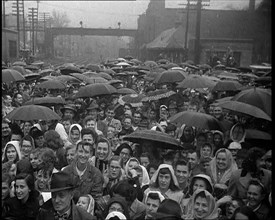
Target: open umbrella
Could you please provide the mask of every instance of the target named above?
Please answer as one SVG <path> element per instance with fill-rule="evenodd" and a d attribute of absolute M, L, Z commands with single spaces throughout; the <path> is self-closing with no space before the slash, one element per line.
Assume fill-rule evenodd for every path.
<path fill-rule="evenodd" d="M 125 103 L 129 103 L 134 107 L 139 107 L 143 105 L 141 100 L 146 96 L 143 94 L 128 94 L 123 96 L 118 99 L 119 104 L 124 105 Z"/>
<path fill-rule="evenodd" d="M 50 75 L 53 71 L 54 73 L 54 70 L 50 68 L 48 69 L 44 69 L 39 72 L 39 73 L 42 77 Z"/>
<path fill-rule="evenodd" d="M 176 94 L 176 92 L 167 90 L 168 89 L 159 89 L 157 90 L 148 92 L 144 98 L 143 97 L 142 102 L 152 101 L 159 100 L 163 98 L 166 98 L 172 96 L 174 94 Z"/>
<path fill-rule="evenodd" d="M 214 117 L 208 114 L 198 112 L 188 111 L 184 111 L 176 114 L 169 119 L 171 123 L 175 123 L 177 125 L 181 126 L 184 124 L 189 125 L 187 126 L 192 126 L 203 129 L 210 130 L 218 130 L 222 131 L 221 125 L 220 124 L 218 120 Z"/>
<path fill-rule="evenodd" d="M 103 72 L 99 72 L 97 76 L 101 77 L 107 80 L 111 80 L 112 78 L 112 76 L 107 73 Z"/>
<path fill-rule="evenodd" d="M 235 95 L 232 99 L 232 100 L 246 103 L 257 107 L 261 109 L 265 112 L 270 116 L 271 116 L 271 105 L 272 101 L 271 96 L 271 90 L 254 87 L 254 88 L 244 90 Z"/>
<path fill-rule="evenodd" d="M 144 65 L 151 68 L 157 67 L 159 65 L 154 61 L 146 61 L 145 60 Z"/>
<path fill-rule="evenodd" d="M 39 70 L 39 67 L 35 65 L 27 65 L 26 64 L 25 69 L 34 70 L 36 71 Z"/>
<path fill-rule="evenodd" d="M 114 70 L 110 69 L 103 69 L 100 71 L 107 73 L 111 75 L 115 75 L 116 73 Z"/>
<path fill-rule="evenodd" d="M 10 120 L 20 120 L 24 121 L 39 120 L 47 120 L 45 121 L 54 120 L 60 120 L 61 118 L 59 115 L 49 108 L 44 106 L 36 105 L 26 105 L 16 108 L 8 114 L 5 116 Z"/>
<path fill-rule="evenodd" d="M 54 78 L 55 79 L 63 83 L 71 82 L 72 83 L 81 83 L 82 81 L 72 76 L 68 75 L 61 75 Z"/>
<path fill-rule="evenodd" d="M 245 130 L 246 132 L 246 137 L 244 138 L 249 139 L 253 139 L 268 140 L 272 140 L 272 136 L 269 133 L 255 129 L 247 129 Z"/>
<path fill-rule="evenodd" d="M 206 64 L 201 64 L 197 66 L 199 67 L 199 68 L 203 70 L 213 69 L 212 68 L 210 65 Z"/>
<path fill-rule="evenodd" d="M 67 75 L 71 73 L 80 73 L 82 72 L 81 69 L 75 66 L 69 65 L 63 67 L 62 68 L 61 66 L 60 71 L 62 75 Z"/>
<path fill-rule="evenodd" d="M 167 83 L 171 83 L 180 82 L 184 80 L 184 79 L 188 76 L 181 71 L 175 70 L 167 70 L 158 74 L 154 80 L 152 81 L 157 84 Z"/>
<path fill-rule="evenodd" d="M 100 70 L 100 68 L 98 64 L 88 64 L 86 67 L 86 69 L 96 72 L 99 72 Z"/>
<path fill-rule="evenodd" d="M 126 62 L 120 62 L 115 65 L 119 66 L 130 66 L 130 64 Z"/>
<path fill-rule="evenodd" d="M 36 80 L 40 79 L 42 76 L 37 73 L 32 73 L 24 75 L 25 79 L 25 81 L 29 81 Z"/>
<path fill-rule="evenodd" d="M 8 83 L 16 81 L 20 81 L 25 80 L 24 76 L 19 72 L 17 70 L 11 69 L 3 69 L 2 72 L 2 82 L 4 83 Z"/>
<path fill-rule="evenodd" d="M 238 77 L 236 73 L 228 72 L 229 71 L 224 71 L 222 72 L 218 75 L 216 76 L 221 79 L 225 79 L 238 80 Z"/>
<path fill-rule="evenodd" d="M 65 89 L 66 87 L 67 86 L 63 83 L 57 80 L 51 79 L 53 80 L 48 80 L 41 83 L 36 86 L 36 88 L 51 89 Z"/>
<path fill-rule="evenodd" d="M 124 95 L 129 94 L 136 94 L 138 93 L 134 90 L 129 88 L 119 88 L 121 89 L 117 89 L 117 93 L 120 94 L 126 94 Z"/>
<path fill-rule="evenodd" d="M 176 139 L 165 133 L 163 133 L 158 131 L 150 130 L 138 130 L 126 136 L 122 139 L 136 143 L 142 144 L 145 141 L 151 141 L 158 144 L 154 145 L 156 146 L 164 149 L 168 148 L 173 149 L 182 149 L 182 146 L 181 146 L 179 141 Z"/>
<path fill-rule="evenodd" d="M 200 88 L 213 88 L 216 84 L 215 82 L 211 80 L 204 77 L 202 77 L 198 75 L 193 75 L 186 77 L 184 80 L 177 85 L 177 88 L 191 88 L 195 89 Z"/>
<path fill-rule="evenodd" d="M 11 68 L 16 70 L 22 74 L 23 76 L 27 74 L 27 72 L 23 66 L 12 66 Z"/>
<path fill-rule="evenodd" d="M 23 67 L 27 65 L 26 62 L 22 61 L 16 61 L 11 65 L 14 66 L 23 66 Z"/>
<path fill-rule="evenodd" d="M 217 83 L 213 88 L 212 91 L 240 91 L 243 86 L 238 82 L 236 81 L 227 80 L 223 80 L 218 82 Z"/>
<path fill-rule="evenodd" d="M 108 95 L 112 94 L 117 93 L 116 87 L 115 89 L 112 85 L 105 83 L 95 83 L 97 84 L 92 84 L 81 87 L 75 97 L 78 98 L 92 97 L 102 95 Z"/>
<path fill-rule="evenodd" d="M 256 118 L 259 118 L 264 119 L 270 121 L 272 121 L 271 117 L 261 109 L 255 106 L 241 102 L 235 101 L 230 100 L 219 104 L 220 107 L 233 111 L 234 111 L 252 116 Z"/>
<path fill-rule="evenodd" d="M 90 71 L 88 71 L 81 74 L 84 75 L 88 77 L 92 77 L 97 76 L 98 73 Z"/>
<path fill-rule="evenodd" d="M 51 97 L 45 96 L 47 97 L 40 97 L 42 98 L 38 97 L 32 98 L 24 103 L 24 105 L 45 105 L 43 104 L 47 105 L 50 104 L 48 105 L 55 104 L 66 104 L 66 102 L 64 98 L 60 97 Z"/>
<path fill-rule="evenodd" d="M 105 83 L 109 81 L 104 78 L 97 76 L 93 76 L 95 77 L 88 77 L 87 82 L 89 84 L 101 83 Z"/>

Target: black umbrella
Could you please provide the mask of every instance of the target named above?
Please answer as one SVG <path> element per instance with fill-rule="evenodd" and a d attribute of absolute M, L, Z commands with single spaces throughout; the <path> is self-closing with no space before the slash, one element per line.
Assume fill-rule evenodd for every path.
<path fill-rule="evenodd" d="M 176 139 L 165 133 L 159 132 L 160 131 L 148 130 L 138 130 L 126 136 L 122 139 L 136 143 L 142 143 L 145 141 L 150 141 L 158 143 L 156 146 L 166 149 L 166 148 L 175 149 L 182 149 L 182 146 L 181 146 L 179 141 Z"/>
<path fill-rule="evenodd" d="M 29 100 L 24 103 L 24 105 L 45 105 L 60 104 L 64 104 L 62 105 L 66 104 L 66 100 L 65 102 L 64 98 L 60 97 L 49 97 L 45 96 L 47 97 L 36 97 Z"/>
<path fill-rule="evenodd" d="M 78 98 L 92 97 L 102 95 L 108 95 L 112 94 L 117 93 L 117 89 L 111 85 L 106 83 L 96 83 L 94 84 L 87 85 L 85 86 L 80 88 L 78 92 L 75 97 Z"/>

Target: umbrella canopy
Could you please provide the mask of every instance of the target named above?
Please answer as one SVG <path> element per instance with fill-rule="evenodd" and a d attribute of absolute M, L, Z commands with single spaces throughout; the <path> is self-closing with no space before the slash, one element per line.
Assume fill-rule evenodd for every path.
<path fill-rule="evenodd" d="M 95 83 L 97 84 L 92 84 L 81 87 L 75 97 L 78 98 L 92 97 L 100 95 L 108 95 L 112 94 L 117 93 L 116 87 L 115 89 L 112 85 L 105 83 Z"/>
<path fill-rule="evenodd" d="M 69 82 L 77 83 L 81 83 L 82 81 L 72 76 L 68 75 L 62 75 L 55 77 L 55 79 L 64 83 Z"/>
<path fill-rule="evenodd" d="M 204 77 L 202 77 L 198 75 L 192 75 L 194 76 L 189 76 L 184 79 L 183 81 L 178 84 L 177 88 L 191 88 L 195 89 L 200 88 L 213 88 L 216 84 L 215 82 L 211 80 Z"/>
<path fill-rule="evenodd" d="M 41 83 L 36 86 L 36 88 L 49 89 L 65 89 L 66 87 L 67 86 L 63 83 L 55 79 L 51 79 L 53 80 L 48 80 Z"/>
<path fill-rule="evenodd" d="M 100 70 L 100 68 L 98 64 L 88 64 L 86 67 L 86 69 L 96 72 L 99 72 Z"/>
<path fill-rule="evenodd" d="M 185 75 L 182 71 L 174 70 L 167 70 L 158 74 L 154 80 L 153 81 L 153 82 L 158 84 L 167 83 L 172 83 L 179 82 L 183 81 L 186 77 L 186 73 Z"/>
<path fill-rule="evenodd" d="M 87 80 L 88 85 L 89 84 L 102 83 L 106 83 L 109 81 L 104 78 L 98 76 L 94 77 L 96 76 L 93 77 L 89 77 Z"/>
<path fill-rule="evenodd" d="M 235 95 L 232 99 L 232 100 L 246 103 L 257 107 L 261 109 L 265 112 L 270 116 L 271 116 L 271 100 L 271 90 L 254 87 L 254 88 L 244 90 Z"/>
<path fill-rule="evenodd" d="M 127 135 L 122 139 L 136 143 L 142 143 L 145 141 L 151 141 L 155 143 L 157 143 L 156 146 L 162 148 L 167 149 L 165 148 L 176 149 L 182 149 L 182 148 L 179 141 L 176 139 L 165 133 L 159 132 L 160 131 L 148 130 L 137 130 L 132 133 L 128 135 Z"/>
<path fill-rule="evenodd" d="M 118 99 L 119 104 L 124 105 L 125 103 L 129 103 L 134 107 L 138 107 L 142 106 L 142 102 L 141 100 L 146 96 L 143 94 L 128 94 L 123 96 Z"/>
<path fill-rule="evenodd" d="M 232 96 L 228 96 L 226 97 L 225 97 L 218 99 L 215 100 L 215 103 L 221 103 L 229 101 L 234 97 Z"/>
<path fill-rule="evenodd" d="M 174 123 L 180 126 L 181 126 L 184 124 L 189 125 L 187 126 L 192 126 L 203 129 L 210 130 L 218 130 L 222 131 L 221 126 L 218 120 L 214 117 L 208 114 L 198 112 L 184 111 L 176 114 L 169 119 L 171 123 Z"/>
<path fill-rule="evenodd" d="M 262 131 L 254 129 L 246 129 L 246 139 L 253 139 L 268 140 L 272 140 L 272 136 L 269 133 Z"/>
<path fill-rule="evenodd" d="M 41 97 L 33 98 L 25 102 L 24 105 L 42 105 L 47 104 L 45 105 L 50 104 L 48 105 L 55 104 L 66 104 L 66 102 L 64 98 L 60 97 L 51 97 L 45 96 L 47 97 Z"/>
<path fill-rule="evenodd" d="M 81 69 L 78 68 L 78 67 L 70 65 L 66 65 L 68 66 L 61 67 L 60 70 L 60 71 L 62 75 L 67 75 L 71 73 L 80 73 L 82 72 Z"/>
<path fill-rule="evenodd" d="M 12 66 L 11 68 L 16 70 L 22 74 L 23 76 L 27 74 L 27 72 L 23 66 Z"/>
<path fill-rule="evenodd" d="M 176 94 L 176 92 L 167 90 L 165 89 L 158 89 L 160 90 L 151 91 L 147 93 L 146 98 L 145 96 L 142 100 L 142 102 L 153 101 L 172 96 L 174 94 Z"/>
<path fill-rule="evenodd" d="M 222 72 L 218 75 L 216 76 L 221 79 L 225 79 L 238 80 L 238 77 L 236 73 L 229 72 L 225 71 Z"/>
<path fill-rule="evenodd" d="M 235 101 L 228 101 L 226 102 L 220 103 L 219 106 L 226 109 L 233 111 L 234 111 L 252 116 L 256 118 L 259 118 L 264 119 L 270 121 L 272 121 L 271 117 L 261 109 L 255 106 L 241 102 Z"/>
<path fill-rule="evenodd" d="M 26 62 L 22 61 L 16 61 L 11 65 L 14 66 L 21 66 L 25 67 L 27 65 Z"/>
<path fill-rule="evenodd" d="M 214 76 L 202 75 L 203 78 L 206 78 L 215 82 L 217 82 L 222 81 L 220 79 Z"/>
<path fill-rule="evenodd" d="M 117 93 L 120 94 L 136 94 L 138 93 L 134 90 L 129 88 L 119 88 L 121 89 L 117 89 Z"/>
<path fill-rule="evenodd" d="M 25 80 L 24 76 L 19 72 L 17 70 L 11 69 L 3 69 L 2 72 L 2 82 L 4 83 L 8 83 L 16 81 L 20 81 Z"/>
<path fill-rule="evenodd" d="M 70 75 L 84 82 L 88 83 L 89 79 L 90 78 L 80 73 L 71 73 Z"/>
<path fill-rule="evenodd" d="M 24 67 L 26 68 L 24 69 L 35 70 L 39 70 L 39 67 L 35 65 L 28 65 Z"/>
<path fill-rule="evenodd" d="M 145 60 L 144 65 L 148 67 L 153 68 L 157 67 L 159 65 L 154 61 L 146 61 Z"/>
<path fill-rule="evenodd" d="M 111 75 L 115 75 L 116 73 L 114 70 L 110 69 L 103 69 L 100 71 L 107 73 Z"/>
<path fill-rule="evenodd" d="M 39 73 L 42 77 L 50 75 L 53 71 L 54 73 L 54 70 L 50 68 L 49 69 L 45 69 L 40 71 Z"/>
<path fill-rule="evenodd" d="M 103 78 L 107 80 L 111 80 L 112 78 L 112 76 L 107 73 L 103 72 L 100 72 L 96 75 Z"/>
<path fill-rule="evenodd" d="M 29 81 L 36 80 L 42 77 L 42 76 L 37 73 L 32 73 L 24 75 L 26 81 Z"/>
<path fill-rule="evenodd" d="M 16 108 L 8 114 L 5 116 L 10 120 L 19 120 L 23 121 L 40 120 L 47 120 L 45 121 L 54 120 L 60 120 L 61 118 L 59 115 L 49 108 L 44 106 L 36 105 L 26 105 Z"/>
<path fill-rule="evenodd" d="M 130 66 L 130 64 L 126 62 L 120 62 L 115 65 L 119 66 Z"/>
<path fill-rule="evenodd" d="M 200 69 L 205 70 L 212 69 L 212 67 L 210 65 L 206 64 L 200 64 L 202 65 L 198 65 L 198 66 Z"/>
<path fill-rule="evenodd" d="M 243 86 L 238 82 L 236 81 L 227 80 L 223 80 L 218 82 L 217 83 L 213 88 L 212 91 L 240 91 Z"/>
<path fill-rule="evenodd" d="M 86 72 L 85 72 L 81 75 L 84 75 L 88 77 L 92 77 L 97 76 L 98 73 L 90 71 Z"/>

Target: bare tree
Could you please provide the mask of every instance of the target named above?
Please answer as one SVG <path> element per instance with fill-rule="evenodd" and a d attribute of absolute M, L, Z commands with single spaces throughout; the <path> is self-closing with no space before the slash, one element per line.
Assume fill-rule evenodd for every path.
<path fill-rule="evenodd" d="M 67 27 L 70 22 L 69 18 L 68 17 L 66 12 L 61 13 L 61 12 L 54 10 L 52 11 L 51 22 L 51 26 L 54 27 Z"/>

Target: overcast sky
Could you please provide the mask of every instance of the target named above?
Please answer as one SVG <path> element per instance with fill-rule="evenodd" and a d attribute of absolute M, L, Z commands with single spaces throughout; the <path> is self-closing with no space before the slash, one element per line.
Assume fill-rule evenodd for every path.
<path fill-rule="evenodd" d="M 139 16 L 145 12 L 148 6 L 149 0 L 117 1 L 119 0 L 104 1 L 106 0 L 96 1 L 91 0 L 83 1 L 59 1 L 40 1 L 39 6 L 39 12 L 48 12 L 51 14 L 53 10 L 61 12 L 66 12 L 70 20 L 69 26 L 75 27 L 80 26 L 79 22 L 82 21 L 84 27 L 95 28 L 118 28 L 118 22 L 122 23 L 121 24 L 121 28 L 126 28 L 137 29 L 137 20 Z M 217 9 L 226 9 L 231 8 L 240 9 L 248 6 L 250 0 L 210 0 L 210 7 L 206 8 Z M 187 1 L 185 0 L 166 0 L 166 7 L 182 7 L 184 6 L 178 6 L 179 2 L 184 3 Z M 32 7 L 36 7 L 36 1 L 24 1 L 25 7 L 25 13 L 28 13 L 28 8 Z M 7 1 L 6 4 L 6 13 L 10 13 L 12 9 L 11 6 L 13 1 Z M 263 0 L 256 0 L 256 4 L 257 4 Z"/>

